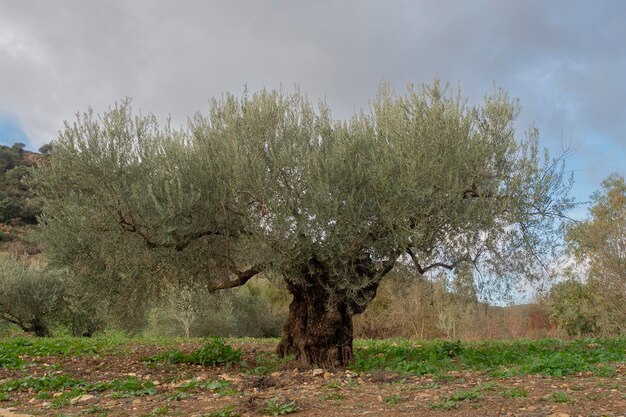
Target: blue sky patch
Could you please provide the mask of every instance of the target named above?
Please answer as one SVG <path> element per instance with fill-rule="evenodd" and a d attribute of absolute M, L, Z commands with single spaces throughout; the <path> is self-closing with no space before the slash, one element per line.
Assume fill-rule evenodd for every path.
<path fill-rule="evenodd" d="M 0 114 L 0 144 L 6 145 L 10 146 L 18 142 L 26 144 L 28 148 L 29 143 L 29 139 L 21 127 L 19 122 L 15 118 L 8 115 L 4 115 Z"/>

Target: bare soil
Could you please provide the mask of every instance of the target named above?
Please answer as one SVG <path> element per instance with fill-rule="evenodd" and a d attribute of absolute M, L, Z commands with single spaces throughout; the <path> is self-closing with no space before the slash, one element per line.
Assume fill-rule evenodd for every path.
<path fill-rule="evenodd" d="M 51 409 L 51 399 L 37 398 L 35 392 L 11 393 L 11 399 L 0 403 L 0 416 L 34 415 L 41 416 L 207 416 L 221 412 L 227 416 L 226 407 L 232 406 L 231 415 L 254 416 L 266 414 L 269 399 L 281 404 L 295 401 L 299 408 L 293 416 L 461 416 L 465 417 L 490 416 L 558 417 L 577 416 L 626 416 L 626 364 L 617 364 L 617 374 L 608 378 L 595 377 L 588 373 L 565 377 L 528 376 L 516 378 L 490 378 L 482 373 L 457 372 L 445 379 L 429 376 L 406 378 L 384 371 L 358 375 L 350 371 L 297 370 L 285 368 L 267 375 L 251 375 L 240 368 L 205 367 L 196 365 L 151 364 L 144 361 L 146 357 L 171 349 L 155 346 L 133 346 L 121 353 L 95 356 L 36 358 L 33 366 L 21 371 L 0 369 L 0 380 L 26 376 L 42 376 L 53 373 L 66 374 L 95 383 L 130 376 L 154 382 L 158 391 L 155 395 L 115 399 L 108 392 L 94 393 L 62 408 Z M 208 389 L 193 389 L 181 394 L 180 387 L 194 378 L 199 381 L 226 380 L 231 383 L 226 393 Z M 272 352 L 274 344 L 245 343 L 237 345 L 244 350 L 246 361 L 253 367 L 259 352 Z M 479 392 L 481 397 L 450 402 L 450 396 L 460 392 Z M 184 344 L 178 347 L 190 351 L 199 345 Z M 527 393 L 525 397 L 510 398 L 521 392 Z"/>

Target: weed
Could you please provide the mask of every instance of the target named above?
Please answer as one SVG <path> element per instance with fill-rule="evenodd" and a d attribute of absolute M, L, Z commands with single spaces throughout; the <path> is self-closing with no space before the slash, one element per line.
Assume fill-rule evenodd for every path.
<path fill-rule="evenodd" d="M 438 401 L 434 402 L 429 405 L 429 408 L 433 410 L 437 410 L 442 411 L 455 409 L 459 407 L 459 406 L 458 402 L 453 400 L 447 399 L 443 399 Z"/>
<path fill-rule="evenodd" d="M 117 399 L 124 398 L 137 397 L 155 395 L 157 391 L 154 385 L 151 381 L 143 381 L 134 377 L 129 376 L 124 379 L 116 379 L 102 385 L 97 385 L 94 390 L 110 389 L 114 391 L 111 395 L 111 398 Z"/>
<path fill-rule="evenodd" d="M 109 412 L 109 410 L 103 407 L 96 405 L 92 405 L 85 411 L 87 414 L 94 415 L 98 417 L 107 417 Z"/>
<path fill-rule="evenodd" d="M 172 391 L 174 392 L 169 392 L 165 394 L 165 397 L 166 401 L 180 401 L 186 398 L 194 397 L 192 396 L 194 395 L 181 391 Z"/>
<path fill-rule="evenodd" d="M 513 387 L 513 388 L 500 392 L 500 396 L 506 398 L 525 398 L 528 396 L 528 392 L 524 389 L 519 387 Z"/>
<path fill-rule="evenodd" d="M 169 408 L 166 406 L 162 406 L 154 409 L 148 414 L 151 416 L 158 416 L 165 415 L 169 413 Z"/>
<path fill-rule="evenodd" d="M 337 380 L 334 380 L 324 386 L 327 388 L 333 389 L 337 389 L 341 388 L 341 382 Z"/>
<path fill-rule="evenodd" d="M 460 340 L 455 341 L 457 342 L 452 342 L 444 341 L 443 343 L 435 345 L 435 351 L 437 355 L 441 358 L 453 358 L 458 357 L 463 350 L 462 344 Z"/>
<path fill-rule="evenodd" d="M 284 415 L 296 412 L 299 408 L 295 401 L 291 401 L 282 403 L 275 399 L 269 399 L 267 405 L 268 406 L 264 409 L 265 413 L 273 416 Z"/>
<path fill-rule="evenodd" d="M 480 393 L 478 388 L 470 390 L 465 391 L 461 390 L 456 391 L 450 395 L 449 399 L 453 401 L 478 401 L 484 399 L 484 396 Z"/>
<path fill-rule="evenodd" d="M 395 405 L 400 403 L 404 401 L 404 399 L 399 395 L 396 395 L 392 396 L 384 397 L 383 400 L 384 403 L 390 405 Z"/>
<path fill-rule="evenodd" d="M 338 392 L 329 392 L 331 393 L 324 394 L 320 396 L 321 401 L 322 400 L 330 400 L 337 401 L 342 400 L 346 398 L 346 396 Z"/>
<path fill-rule="evenodd" d="M 567 403 L 571 402 L 571 398 L 564 392 L 562 391 L 555 391 L 549 395 L 542 397 L 541 400 L 546 401 L 560 403 Z"/>
<path fill-rule="evenodd" d="M 10 401 L 11 397 L 8 393 L 1 392 L 0 395 L 0 402 L 3 402 Z"/>

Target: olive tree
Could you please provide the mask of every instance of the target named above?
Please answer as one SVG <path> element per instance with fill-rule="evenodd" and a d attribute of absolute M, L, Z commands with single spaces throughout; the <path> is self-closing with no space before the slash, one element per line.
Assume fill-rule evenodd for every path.
<path fill-rule="evenodd" d="M 66 274 L 62 271 L 50 270 L 38 263 L 26 265 L 3 255 L 0 259 L 0 320 L 14 324 L 26 332 L 31 332 L 38 336 L 44 337 L 51 336 L 51 326 L 54 321 L 58 321 L 65 307 L 64 300 L 64 288 L 63 281 Z"/>
<path fill-rule="evenodd" d="M 601 189 L 592 195 L 592 205 L 589 210 L 589 218 L 572 225 L 567 230 L 566 239 L 569 249 L 578 265 L 583 267 L 586 280 L 585 286 L 594 296 L 594 302 L 590 305 L 595 308 L 595 313 L 603 319 L 599 321 L 603 332 L 613 334 L 626 332 L 626 183 L 621 175 L 613 173 L 602 182 Z"/>
<path fill-rule="evenodd" d="M 421 275 L 436 267 L 451 270 L 470 264 L 499 283 L 511 283 L 516 277 L 540 275 L 547 263 L 562 216 L 572 203 L 567 194 L 570 182 L 563 177 L 562 161 L 538 155 L 536 130 L 532 129 L 521 139 L 516 138 L 514 123 L 520 107 L 502 91 L 486 97 L 483 104 L 471 107 L 462 96 L 438 82 L 398 94 L 383 85 L 368 109 L 355 114 L 348 120 L 334 120 L 326 104 L 315 105 L 299 92 L 291 94 L 265 90 L 239 98 L 229 95 L 211 100 L 207 114 L 196 114 L 183 129 L 158 124 L 153 115 L 134 115 L 127 100 L 98 118 L 89 111 L 64 128 L 52 149 L 50 161 L 35 174 L 34 185 L 46 203 L 42 220 L 46 250 L 54 262 L 85 271 L 97 280 L 98 274 L 140 282 L 143 287 L 159 286 L 167 276 L 183 275 L 213 291 L 240 286 L 264 270 L 280 273 L 293 297 L 278 354 L 295 356 L 302 364 L 330 367 L 346 365 L 352 358 L 352 317 L 364 311 L 382 280 L 399 259 L 411 260 Z"/>

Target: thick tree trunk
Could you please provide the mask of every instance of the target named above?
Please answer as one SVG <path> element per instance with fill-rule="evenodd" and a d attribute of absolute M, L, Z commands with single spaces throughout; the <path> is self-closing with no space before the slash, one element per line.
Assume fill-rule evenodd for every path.
<path fill-rule="evenodd" d="M 348 297 L 346 293 L 330 290 L 320 283 L 320 279 L 306 285 L 300 285 L 288 284 L 289 289 L 293 296 L 290 306 L 288 318 L 284 328 L 282 339 L 277 349 L 277 354 L 282 357 L 292 354 L 301 367 L 317 367 L 329 369 L 344 368 L 353 360 L 353 326 L 352 319 L 353 315 L 362 313 L 367 305 L 374 298 L 378 286 L 378 282 L 370 284 L 367 288 L 362 289 L 361 293 L 364 297 L 356 303 Z"/>
<path fill-rule="evenodd" d="M 285 325 L 282 339 L 277 350 L 278 355 L 282 357 L 289 355 L 295 356 L 295 360 L 302 366 L 310 366 L 326 368 L 343 368 L 349 364 L 353 357 L 352 348 L 353 338 L 352 315 L 348 308 L 348 303 L 341 300 L 336 303 L 329 303 L 328 294 L 311 290 L 294 293 L 290 306 L 288 319 Z"/>
<path fill-rule="evenodd" d="M 36 319 L 31 322 L 29 326 L 21 328 L 27 332 L 33 332 L 36 336 L 41 337 L 51 337 L 52 335 L 48 327 L 44 322 L 39 319 Z"/>

